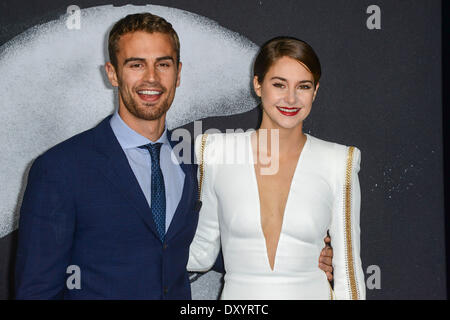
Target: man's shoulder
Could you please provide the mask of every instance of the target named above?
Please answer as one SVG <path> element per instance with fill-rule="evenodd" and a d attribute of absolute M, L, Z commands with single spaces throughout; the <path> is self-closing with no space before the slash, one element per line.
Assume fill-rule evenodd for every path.
<path fill-rule="evenodd" d="M 87 155 L 95 149 L 95 137 L 98 131 L 103 130 L 106 123 L 107 119 L 105 119 L 94 127 L 77 134 L 55 145 L 40 155 L 36 160 L 43 162 L 62 161 L 66 162 L 70 162 L 84 155 Z"/>

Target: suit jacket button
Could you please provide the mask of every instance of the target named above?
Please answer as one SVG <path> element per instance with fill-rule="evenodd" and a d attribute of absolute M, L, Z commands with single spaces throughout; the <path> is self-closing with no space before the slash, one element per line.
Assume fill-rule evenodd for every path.
<path fill-rule="evenodd" d="M 168 288 L 166 287 L 165 286 L 163 292 L 164 290 L 164 294 L 167 294 L 168 292 Z"/>
<path fill-rule="evenodd" d="M 163 249 L 165 250 L 169 247 L 168 246 L 165 242 L 163 245 Z"/>

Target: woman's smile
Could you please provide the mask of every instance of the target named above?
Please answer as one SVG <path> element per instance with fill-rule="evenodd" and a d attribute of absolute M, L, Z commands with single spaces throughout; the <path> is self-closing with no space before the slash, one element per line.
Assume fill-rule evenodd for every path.
<path fill-rule="evenodd" d="M 277 106 L 276 107 L 280 113 L 286 116 L 293 116 L 297 115 L 301 108 L 297 108 L 293 107 L 294 108 L 289 107 L 285 107 Z"/>

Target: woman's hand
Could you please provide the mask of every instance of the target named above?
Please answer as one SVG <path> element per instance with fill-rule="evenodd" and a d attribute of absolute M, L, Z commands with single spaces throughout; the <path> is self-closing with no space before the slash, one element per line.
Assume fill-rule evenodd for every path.
<path fill-rule="evenodd" d="M 322 249 L 321 254 L 319 258 L 319 268 L 325 272 L 330 283 L 333 279 L 333 271 L 332 262 L 333 254 L 333 250 L 331 246 L 331 239 L 329 235 L 327 235 L 324 239 L 325 247 Z"/>

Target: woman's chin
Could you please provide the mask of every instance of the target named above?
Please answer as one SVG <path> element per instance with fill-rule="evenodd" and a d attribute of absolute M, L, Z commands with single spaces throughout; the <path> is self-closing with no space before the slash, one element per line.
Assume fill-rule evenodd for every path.
<path fill-rule="evenodd" d="M 281 130 L 293 130 L 297 129 L 302 126 L 303 120 L 303 119 L 298 118 L 296 119 L 277 119 L 274 121 L 272 121 L 273 125 L 273 128 L 277 128 Z"/>
<path fill-rule="evenodd" d="M 263 115 L 263 120 L 260 127 L 269 128 L 273 128 L 273 129 L 277 128 L 281 130 L 294 130 L 302 127 L 303 122 L 308 115 L 304 111 L 308 110 L 302 110 L 298 114 L 291 116 L 284 115 L 280 114 L 269 113 L 265 112 Z"/>

